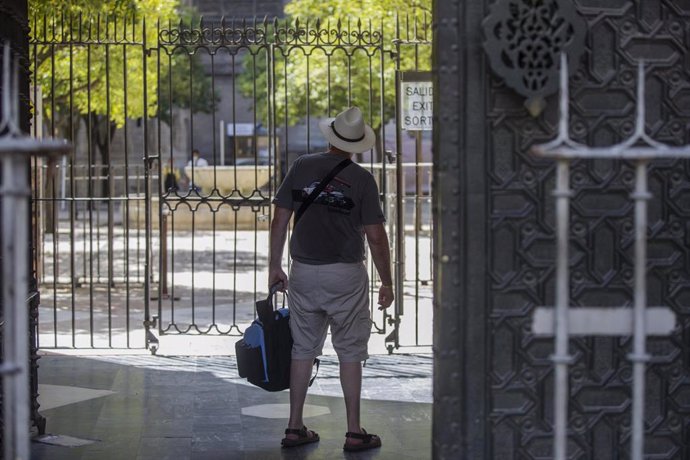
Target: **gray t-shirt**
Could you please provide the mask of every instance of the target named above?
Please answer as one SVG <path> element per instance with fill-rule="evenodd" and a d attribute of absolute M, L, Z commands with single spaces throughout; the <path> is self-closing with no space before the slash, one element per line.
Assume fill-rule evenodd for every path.
<path fill-rule="evenodd" d="M 377 185 L 371 173 L 354 162 L 344 168 L 327 186 L 313 202 L 302 216 L 293 231 L 290 242 L 291 257 L 300 262 L 315 265 L 343 262 L 350 263 L 362 262 L 365 258 L 365 236 L 363 226 L 386 222 L 380 204 Z M 300 156 L 292 165 L 277 192 L 273 202 L 277 206 L 297 211 L 306 197 L 333 168 L 346 157 L 340 154 L 325 152 Z"/>

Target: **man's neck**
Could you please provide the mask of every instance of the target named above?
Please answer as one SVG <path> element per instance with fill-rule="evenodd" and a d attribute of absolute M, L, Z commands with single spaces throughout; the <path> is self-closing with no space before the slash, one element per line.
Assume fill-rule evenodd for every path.
<path fill-rule="evenodd" d="M 344 151 L 332 146 L 330 146 L 329 151 L 329 153 L 336 154 L 345 157 L 352 159 L 353 153 Z"/>

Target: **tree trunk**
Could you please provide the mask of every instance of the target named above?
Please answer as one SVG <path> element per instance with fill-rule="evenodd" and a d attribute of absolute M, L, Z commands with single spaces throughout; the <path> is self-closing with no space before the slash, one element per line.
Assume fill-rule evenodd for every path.
<path fill-rule="evenodd" d="M 59 185 L 58 181 L 57 164 L 55 160 L 46 162 L 45 174 L 44 187 L 43 191 L 45 200 L 42 209 L 44 214 L 43 219 L 43 229 L 46 234 L 53 234 L 58 223 L 58 219 L 56 214 L 57 206 L 55 200 L 60 196 L 58 189 Z M 71 135 L 68 133 L 69 125 L 67 117 L 56 116 L 53 120 L 44 114 L 44 118 L 51 129 L 46 135 L 52 137 L 60 137 L 70 139 Z M 42 164 L 43 160 L 39 159 L 36 163 Z"/>
<path fill-rule="evenodd" d="M 384 141 L 382 133 L 383 124 L 379 123 L 374 129 L 375 134 L 376 138 L 374 152 L 375 157 L 374 158 L 374 162 L 381 162 L 384 157 L 385 153 L 385 148 Z"/>
<path fill-rule="evenodd" d="M 91 113 L 91 129 L 92 151 L 98 150 L 100 157 L 100 168 L 97 168 L 96 160 L 92 157 L 93 164 L 88 166 L 92 167 L 91 177 L 97 177 L 101 187 L 97 187 L 97 181 L 92 189 L 95 193 L 97 188 L 101 189 L 98 197 L 107 198 L 110 194 L 109 166 L 111 161 L 110 148 L 111 142 L 116 130 L 116 124 L 104 116 Z M 100 179 L 106 176 L 106 180 Z"/>

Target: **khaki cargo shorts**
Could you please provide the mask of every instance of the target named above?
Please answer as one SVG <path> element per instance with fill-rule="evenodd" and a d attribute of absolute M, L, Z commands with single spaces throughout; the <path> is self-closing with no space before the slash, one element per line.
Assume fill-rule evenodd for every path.
<path fill-rule="evenodd" d="M 292 359 L 308 360 L 320 356 L 330 325 L 333 345 L 341 362 L 356 362 L 368 359 L 368 342 L 371 331 L 371 318 L 369 308 L 368 274 L 364 263 L 339 263 L 323 265 L 312 265 L 293 261 L 289 277 L 289 287 L 290 327 L 294 342 L 292 352 Z"/>

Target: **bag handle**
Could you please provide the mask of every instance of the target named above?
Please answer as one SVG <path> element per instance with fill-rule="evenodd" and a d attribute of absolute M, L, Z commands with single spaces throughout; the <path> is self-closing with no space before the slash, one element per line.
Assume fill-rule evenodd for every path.
<path fill-rule="evenodd" d="M 320 194 L 339 172 L 352 163 L 352 160 L 348 158 L 339 163 L 320 181 L 319 185 L 315 187 L 305 200 L 302 203 L 295 215 L 295 227 L 306 210 L 315 200 Z"/>
<path fill-rule="evenodd" d="M 274 309 L 273 304 L 273 297 L 282 285 L 282 281 L 279 281 L 270 286 L 268 295 L 266 299 L 256 303 L 256 309 L 259 320 L 263 322 L 267 320 L 272 314 Z"/>
<path fill-rule="evenodd" d="M 284 283 L 281 281 L 277 281 L 277 282 L 270 286 L 269 291 L 268 298 L 267 300 L 272 303 L 272 299 L 273 295 L 279 291 L 279 286 L 280 288 L 283 284 Z"/>
<path fill-rule="evenodd" d="M 314 364 L 316 367 L 316 372 L 312 378 L 310 379 L 308 387 L 309 386 L 310 388 L 318 375 L 319 368 L 320 364 L 320 360 L 317 358 L 315 358 L 314 363 Z"/>

